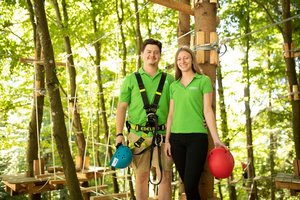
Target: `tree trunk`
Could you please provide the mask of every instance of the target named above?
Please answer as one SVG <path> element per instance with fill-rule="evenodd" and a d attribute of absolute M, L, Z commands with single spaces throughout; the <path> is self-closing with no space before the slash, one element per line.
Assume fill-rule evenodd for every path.
<path fill-rule="evenodd" d="M 285 52 L 285 56 L 284 60 L 286 65 L 286 70 L 290 91 L 293 91 L 293 86 L 299 88 L 299 84 L 297 78 L 296 68 L 295 64 L 295 60 L 291 51 L 293 51 L 292 44 L 293 43 L 292 36 L 292 22 L 291 20 L 284 23 L 283 24 L 283 28 L 282 32 L 284 43 L 288 45 L 288 50 L 291 52 Z M 296 157 L 296 159 L 300 160 L 300 122 L 299 124 L 300 118 L 300 101 L 299 99 L 291 98 L 292 112 L 293 131 L 295 147 Z M 291 17 L 290 2 L 290 0 L 281 0 L 282 10 L 282 20 L 284 20 L 290 17 Z"/>
<path fill-rule="evenodd" d="M 102 125 L 104 129 L 105 139 L 107 141 L 109 141 L 109 127 L 108 125 L 106 112 L 105 101 L 103 86 L 102 80 L 101 63 L 101 45 L 99 41 L 96 41 L 94 45 L 95 50 L 96 54 L 95 61 L 96 71 L 97 81 L 98 91 L 97 96 L 99 104 L 98 105 L 97 118 L 100 119 L 99 114 L 99 112 L 102 118 Z M 112 175 L 113 178 L 114 192 L 117 193 L 119 192 L 119 188 L 117 180 L 116 175 L 114 172 Z M 93 27 L 95 35 L 97 35 L 98 31 L 98 24 L 96 20 L 95 15 L 92 19 L 93 23 Z M 112 154 L 112 149 L 110 146 L 108 149 L 109 158 L 112 158 L 113 152 Z M 98 129 L 98 135 L 100 135 L 100 126 Z M 97 141 L 99 137 L 97 137 Z"/>
<path fill-rule="evenodd" d="M 124 17 L 124 13 L 123 0 L 120 0 L 120 5 L 119 3 L 118 5 L 118 0 L 116 0 L 116 11 L 118 20 L 119 28 L 120 26 L 120 31 L 122 42 L 122 61 L 123 59 L 122 66 L 122 74 L 124 78 L 126 74 L 127 54 L 127 50 L 125 37 L 123 27 Z M 121 14 L 119 13 L 119 4 L 120 6 Z"/>
<path fill-rule="evenodd" d="M 211 3 L 210 4 L 208 0 L 205 0 L 194 5 L 195 21 L 195 35 L 198 32 L 204 32 L 204 37 L 205 43 L 210 43 L 210 32 L 216 32 L 216 11 L 217 13 L 216 3 Z M 214 194 L 213 195 L 214 185 L 214 177 L 210 174 L 207 163 L 206 163 L 200 182 L 199 187 L 201 199 L 213 198 Z M 200 64 L 202 68 L 204 73 L 209 76 L 214 86 L 216 82 L 216 64 L 210 64 L 210 51 L 206 51 L 204 55 L 204 62 L 200 62 L 198 58 L 198 51 L 197 54 L 197 60 L 199 64 Z M 214 89 L 213 94 L 213 108 L 215 112 L 216 98 L 216 92 Z M 209 133 L 209 151 L 213 146 L 213 142 L 211 137 Z M 197 41 L 197 37 L 196 40 Z"/>
<path fill-rule="evenodd" d="M 39 150 L 39 146 L 38 146 L 40 134 L 43 115 L 44 100 L 45 84 L 44 70 L 44 66 L 36 64 L 34 66 L 35 72 L 34 77 L 34 86 L 33 99 L 34 97 L 33 103 L 30 123 L 29 124 L 29 134 L 27 152 L 27 176 L 34 177 L 33 164 L 34 160 L 40 159 Z M 33 36 L 35 52 L 35 60 L 41 60 L 41 46 L 40 41 L 38 35 L 36 24 L 34 20 L 34 15 L 33 6 L 30 0 L 28 0 L 27 3 L 30 16 L 31 23 L 33 28 Z M 37 200 L 41 199 L 41 193 L 37 194 L 30 194 L 28 199 L 33 199 Z"/>
<path fill-rule="evenodd" d="M 230 147 L 230 140 L 228 134 L 229 133 L 228 128 L 227 114 L 226 109 L 224 93 L 224 90 L 222 82 L 223 79 L 222 74 L 222 68 L 218 66 L 217 71 L 218 90 L 219 100 L 220 114 L 221 124 L 222 140 L 227 147 Z M 235 186 L 231 184 L 232 180 L 234 180 L 234 176 L 232 173 L 231 176 L 227 179 L 228 189 L 230 200 L 235 200 L 237 199 L 236 190 Z"/>
<path fill-rule="evenodd" d="M 182 12 L 179 12 L 178 19 L 178 30 L 177 35 L 179 39 L 178 40 L 178 46 L 189 46 L 190 44 L 190 35 L 191 34 L 187 34 L 190 31 L 190 15 L 186 14 Z M 182 2 L 189 5 L 190 4 L 190 0 L 181 0 L 181 2 Z"/>
<path fill-rule="evenodd" d="M 37 21 L 37 25 L 38 29 L 41 34 L 40 36 L 41 44 L 44 54 L 44 63 L 46 78 L 46 82 L 50 101 L 52 122 L 53 122 L 53 134 L 56 142 L 57 148 L 64 170 L 66 180 L 66 184 L 69 190 L 70 195 L 70 199 L 83 200 L 79 185 L 79 182 L 77 178 L 75 167 L 70 151 L 70 148 L 68 142 L 67 133 L 64 116 L 62 104 L 59 89 L 59 82 L 57 78 L 55 62 L 53 48 L 49 32 L 48 27 L 45 10 L 44 9 L 44 1 L 40 0 L 34 0 Z"/>
<path fill-rule="evenodd" d="M 139 13 L 138 2 L 139 1 L 135 0 L 134 1 L 136 20 L 136 44 L 137 46 L 136 51 L 137 49 L 136 53 L 138 57 L 137 65 L 137 69 L 141 67 L 141 59 L 140 55 L 141 51 L 141 48 L 143 41 L 140 29 L 140 20 Z"/>
<path fill-rule="evenodd" d="M 85 148 L 86 144 L 82 126 L 81 121 L 80 113 L 78 109 L 78 103 L 76 91 L 77 86 L 76 83 L 76 71 L 74 62 L 73 57 L 72 49 L 69 36 L 65 34 L 64 39 L 65 50 L 68 56 L 67 58 L 68 62 L 67 66 L 69 74 L 70 83 L 71 95 L 69 102 L 72 113 L 72 117 L 70 116 L 72 120 L 72 128 L 74 133 L 76 137 L 76 141 L 78 149 L 78 155 L 82 158 L 85 156 Z M 68 24 L 68 15 L 65 0 L 62 1 L 62 7 L 64 19 L 65 22 L 63 23 L 57 0 L 52 0 L 56 12 L 56 16 L 58 27 L 60 27 L 62 31 L 65 28 L 63 24 Z M 81 166 L 78 166 L 80 170 L 84 166 L 83 161 L 84 163 L 84 159 L 83 158 L 82 161 Z"/>
<path fill-rule="evenodd" d="M 273 155 L 276 155 L 276 132 L 274 132 L 275 120 L 273 117 L 273 113 L 272 106 L 273 108 L 272 101 L 272 94 L 273 92 L 271 88 L 272 88 L 272 83 L 269 78 L 268 80 L 267 78 L 268 89 L 269 87 L 268 94 L 268 106 L 267 111 L 268 121 L 270 133 L 269 137 L 270 143 L 269 151 L 270 169 L 270 176 L 274 175 L 275 173 L 275 156 Z M 271 200 L 275 200 L 276 199 L 275 195 L 276 189 L 273 177 L 269 182 L 271 190 L 270 192 Z M 268 72 L 271 71 L 271 67 L 272 63 L 270 61 L 270 56 L 271 52 L 269 50 L 268 53 L 267 61 L 268 67 Z M 269 74 L 268 77 L 270 77 Z"/>
<path fill-rule="evenodd" d="M 257 195 L 257 190 L 256 183 L 254 179 L 255 175 L 254 160 L 253 148 L 252 141 L 253 143 L 252 134 L 252 121 L 251 117 L 250 98 L 250 89 L 249 60 L 250 42 L 250 38 L 248 35 L 245 39 L 245 44 L 246 48 L 245 53 L 245 58 L 242 65 L 243 65 L 243 69 L 244 91 L 244 99 L 245 99 L 244 103 L 245 107 L 246 123 L 246 128 L 247 146 L 248 168 L 248 178 L 249 196 L 249 200 L 253 200 L 258 198 Z M 250 25 L 250 17 L 249 12 L 248 10 L 245 14 L 245 19 L 246 17 L 245 24 L 245 34 L 251 32 Z M 247 1 L 248 6 L 249 8 L 249 1 Z"/>

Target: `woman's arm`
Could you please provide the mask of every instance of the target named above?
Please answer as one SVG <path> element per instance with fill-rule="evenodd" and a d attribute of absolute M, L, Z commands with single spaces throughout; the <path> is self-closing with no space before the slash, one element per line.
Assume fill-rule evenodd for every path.
<path fill-rule="evenodd" d="M 204 112 L 204 116 L 208 127 L 214 143 L 215 147 L 222 146 L 226 148 L 226 147 L 220 140 L 217 132 L 216 121 L 213 109 L 212 108 L 212 93 L 205 93 L 204 96 L 204 103 L 203 108 Z"/>

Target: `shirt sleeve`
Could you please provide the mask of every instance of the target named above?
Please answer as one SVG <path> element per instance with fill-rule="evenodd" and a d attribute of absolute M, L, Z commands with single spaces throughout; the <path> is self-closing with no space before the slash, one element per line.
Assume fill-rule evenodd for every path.
<path fill-rule="evenodd" d="M 204 76 L 203 85 L 203 94 L 212 92 L 213 90 L 211 79 L 207 76 Z"/>
<path fill-rule="evenodd" d="M 131 95 L 130 79 L 130 78 L 128 75 L 124 80 L 122 85 L 120 89 L 119 103 L 120 102 L 125 102 L 130 103 Z"/>

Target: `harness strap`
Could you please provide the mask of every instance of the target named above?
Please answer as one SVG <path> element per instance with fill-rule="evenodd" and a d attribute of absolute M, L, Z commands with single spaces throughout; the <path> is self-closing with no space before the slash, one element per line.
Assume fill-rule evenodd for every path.
<path fill-rule="evenodd" d="M 162 169 L 161 156 L 160 157 L 161 151 L 160 147 L 161 139 L 161 135 L 157 135 L 158 127 L 158 121 L 156 113 L 158 107 L 159 99 L 160 99 L 167 74 L 163 72 L 156 92 L 154 98 L 153 102 L 150 106 L 147 96 L 145 87 L 142 80 L 141 75 L 137 72 L 135 72 L 135 74 L 139 87 L 142 98 L 144 104 L 144 108 L 146 112 L 148 121 L 148 123 L 150 118 L 154 123 L 155 124 L 151 123 L 151 126 L 146 126 L 147 128 L 146 129 L 150 127 L 152 129 L 147 131 L 147 130 L 142 132 L 151 132 L 153 133 L 153 137 L 151 145 L 135 155 L 139 155 L 150 149 L 150 166 L 151 168 L 154 148 L 155 147 L 157 146 L 158 150 L 159 167 L 161 172 L 161 175 L 159 180 L 158 183 L 153 183 L 150 177 L 149 182 L 155 185 L 161 184 L 163 171 Z M 146 140 L 142 137 L 140 137 L 138 141 L 134 144 L 140 146 L 143 141 Z M 130 124 L 126 122 L 126 125 L 128 129 L 129 133 L 131 128 Z M 139 127 L 142 128 L 142 126 Z"/>
<path fill-rule="evenodd" d="M 130 127 L 128 128 L 133 129 L 136 131 L 149 132 L 153 132 L 155 129 L 155 127 L 148 126 L 144 126 L 133 124 L 129 124 Z M 162 130 L 160 131 L 166 130 L 166 126 L 165 124 L 161 124 L 163 125 L 160 125 L 157 127 L 157 131 Z"/>
<path fill-rule="evenodd" d="M 145 87 L 142 80 L 141 76 L 139 72 L 135 72 L 135 74 L 139 87 L 142 98 L 144 105 L 144 109 L 145 109 L 147 114 L 151 113 L 155 113 L 158 107 L 159 100 L 161 96 L 164 84 L 167 74 L 164 72 L 162 72 L 162 75 L 156 92 L 154 98 L 152 105 L 150 105 L 148 100 Z"/>

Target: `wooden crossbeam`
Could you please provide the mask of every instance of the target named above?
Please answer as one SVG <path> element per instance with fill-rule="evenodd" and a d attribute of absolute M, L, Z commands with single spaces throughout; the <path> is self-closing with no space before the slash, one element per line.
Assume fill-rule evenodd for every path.
<path fill-rule="evenodd" d="M 283 188 L 287 189 L 300 191 L 300 178 L 299 176 L 295 176 L 291 174 L 280 174 L 282 173 L 278 174 L 277 175 L 275 178 L 275 184 L 276 188 Z"/>
<path fill-rule="evenodd" d="M 163 6 L 179 11 L 185 13 L 185 14 L 194 15 L 194 11 L 190 8 L 192 7 L 184 3 L 172 0 L 150 0 L 151 2 L 156 3 Z"/>
<path fill-rule="evenodd" d="M 94 196 L 90 197 L 90 200 L 112 200 L 114 198 L 125 198 L 130 196 L 130 193 L 129 192 L 125 192 L 123 193 L 119 193 L 109 194 L 98 196 Z"/>
<path fill-rule="evenodd" d="M 18 60 L 22 63 L 35 63 L 40 65 L 44 65 L 44 61 L 42 60 L 37 60 L 33 58 L 21 58 Z M 55 62 L 55 65 L 58 66 L 65 66 L 68 64 L 64 62 Z"/>
<path fill-rule="evenodd" d="M 98 190 L 102 190 L 108 188 L 108 185 L 97 185 L 99 186 L 84 187 L 81 188 L 81 192 L 83 193 L 87 193 Z"/>

